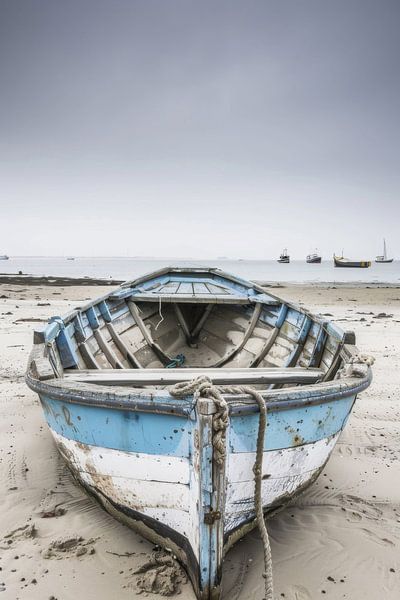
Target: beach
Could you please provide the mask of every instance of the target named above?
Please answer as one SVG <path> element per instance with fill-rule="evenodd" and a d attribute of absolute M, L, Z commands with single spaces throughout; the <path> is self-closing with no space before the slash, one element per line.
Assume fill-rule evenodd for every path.
<path fill-rule="evenodd" d="M 360 395 L 349 421 L 325 469 L 317 481 L 291 505 L 268 521 L 272 550 L 276 599 L 307 600 L 318 598 L 357 600 L 397 600 L 400 596 L 400 404 L 400 287 L 357 283 L 299 285 L 280 283 L 268 288 L 272 293 L 305 306 L 315 313 L 322 313 L 345 329 L 355 330 L 358 349 L 375 357 L 373 385 Z M 44 419 L 38 397 L 25 386 L 24 374 L 32 342 L 32 331 L 50 316 L 64 313 L 87 300 L 109 292 L 111 285 L 67 282 L 20 280 L 4 277 L 0 284 L 0 466 L 3 485 L 0 491 L 0 598 L 13 600 L 72 599 L 98 600 L 139 598 L 134 571 L 148 559 L 153 546 L 104 512 L 79 487 L 58 454 Z M 254 531 L 241 540 L 226 557 L 224 567 L 224 598 L 231 600 L 257 600 L 263 598 L 262 547 L 258 533 Z M 189 582 L 180 585 L 181 599 L 196 600 Z"/>

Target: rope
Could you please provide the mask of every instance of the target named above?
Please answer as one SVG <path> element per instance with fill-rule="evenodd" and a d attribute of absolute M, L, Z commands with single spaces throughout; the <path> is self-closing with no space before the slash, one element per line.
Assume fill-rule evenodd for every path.
<path fill-rule="evenodd" d="M 213 417 L 213 428 L 214 432 L 213 441 L 213 459 L 219 466 L 223 465 L 226 458 L 226 430 L 229 424 L 229 416 L 228 405 L 222 394 L 247 394 L 252 396 L 257 402 L 260 414 L 257 439 L 256 456 L 253 468 L 255 487 L 255 505 L 256 519 L 263 545 L 264 563 L 264 569 L 263 576 L 265 580 L 265 600 L 273 600 L 273 584 L 271 548 L 267 529 L 264 518 L 262 500 L 262 468 L 264 445 L 264 439 L 267 422 L 267 410 L 265 400 L 257 390 L 248 386 L 215 386 L 207 376 L 202 376 L 187 382 L 180 382 L 171 387 L 169 391 L 174 397 L 184 397 L 192 394 L 196 402 L 200 396 L 212 399 L 216 403 L 217 411 Z"/>
<path fill-rule="evenodd" d="M 373 365 L 375 361 L 374 357 L 370 355 L 360 353 L 350 358 L 348 362 L 344 364 L 343 368 L 339 372 L 339 378 L 350 377 L 363 378 L 367 376 L 368 374 L 369 367 Z"/>
<path fill-rule="evenodd" d="M 164 318 L 162 314 L 162 303 L 161 294 L 159 297 L 159 313 L 160 319 L 156 326 L 155 327 L 155 331 L 159 330 L 158 329 L 158 328 L 164 320 Z"/>

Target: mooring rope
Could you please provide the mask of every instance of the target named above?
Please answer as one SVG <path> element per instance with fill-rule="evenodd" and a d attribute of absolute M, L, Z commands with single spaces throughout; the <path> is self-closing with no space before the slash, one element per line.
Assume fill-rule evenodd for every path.
<path fill-rule="evenodd" d="M 217 411 L 213 416 L 213 447 L 214 451 L 213 458 L 218 465 L 222 465 L 226 459 L 226 430 L 229 424 L 229 416 L 228 405 L 222 394 L 247 394 L 252 396 L 257 402 L 259 409 L 259 421 L 255 461 L 253 467 L 255 486 L 255 505 L 256 519 L 263 545 L 264 559 L 265 600 L 273 600 L 273 584 L 271 548 L 267 529 L 264 519 L 262 499 L 262 467 L 264 447 L 264 439 L 267 422 L 267 410 L 265 400 L 257 390 L 248 386 L 215 386 L 208 376 L 201 376 L 190 381 L 177 383 L 169 389 L 172 396 L 179 397 L 193 395 L 196 402 L 201 397 L 211 398 L 217 406 Z"/>

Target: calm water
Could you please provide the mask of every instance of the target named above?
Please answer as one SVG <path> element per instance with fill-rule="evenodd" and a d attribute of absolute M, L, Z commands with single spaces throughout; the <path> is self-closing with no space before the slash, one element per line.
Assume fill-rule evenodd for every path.
<path fill-rule="evenodd" d="M 223 259 L 203 261 L 175 259 L 143 258 L 131 258 L 121 257 L 99 258 L 77 257 L 73 260 L 57 257 L 12 257 L 7 261 L 0 261 L 0 273 L 17 273 L 21 271 L 25 274 L 79 277 L 88 276 L 126 280 L 169 265 L 180 266 L 204 266 L 217 267 L 237 275 L 250 279 L 278 282 L 371 282 L 400 283 L 400 261 L 396 261 L 390 264 L 379 264 L 373 263 L 369 269 L 335 268 L 332 261 L 324 261 L 320 264 L 308 264 L 304 261 L 293 261 L 289 264 L 280 264 L 275 261 L 237 260 Z"/>

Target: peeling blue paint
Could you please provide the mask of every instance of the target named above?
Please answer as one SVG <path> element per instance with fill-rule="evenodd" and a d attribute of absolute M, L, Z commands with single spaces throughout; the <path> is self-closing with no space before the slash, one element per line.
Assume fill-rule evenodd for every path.
<path fill-rule="evenodd" d="M 67 438 L 86 444 L 125 451 L 186 457 L 190 456 L 191 438 L 193 424 L 191 420 L 174 415 L 169 415 L 154 413 L 137 413 L 128 411 L 74 404 L 41 396 L 41 400 L 48 425 L 53 431 Z"/>
<path fill-rule="evenodd" d="M 265 450 L 277 450 L 315 442 L 327 438 L 341 430 L 344 426 L 354 403 L 355 395 L 331 402 L 303 407 L 291 410 L 281 411 L 268 411 L 268 422 L 264 442 Z M 258 413 L 250 415 L 230 417 L 230 452 L 256 452 L 258 425 Z"/>

